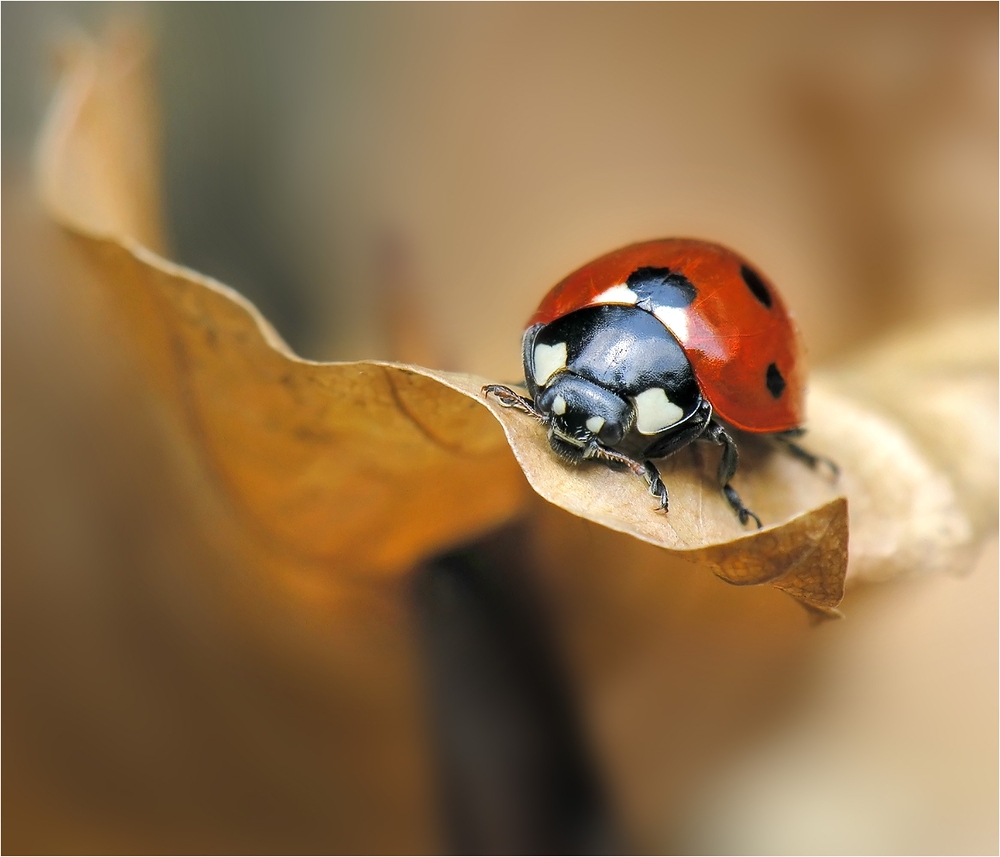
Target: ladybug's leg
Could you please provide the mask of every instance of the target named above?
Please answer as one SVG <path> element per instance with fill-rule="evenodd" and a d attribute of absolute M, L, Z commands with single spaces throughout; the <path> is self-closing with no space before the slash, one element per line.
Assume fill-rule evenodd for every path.
<path fill-rule="evenodd" d="M 538 420 L 544 422 L 545 418 L 543 414 L 537 410 L 532 401 L 520 395 L 506 386 L 491 384 L 483 387 L 481 392 L 485 396 L 493 395 L 503 407 L 516 409 L 532 416 Z"/>
<path fill-rule="evenodd" d="M 644 473 L 642 475 L 649 487 L 650 493 L 659 500 L 660 510 L 664 512 L 668 512 L 668 493 L 657 468 L 651 461 L 647 460 L 642 463 Z"/>
<path fill-rule="evenodd" d="M 722 455 L 718 471 L 718 477 L 723 493 L 730 505 L 737 514 L 741 523 L 746 525 L 751 517 L 756 523 L 759 530 L 762 526 L 759 517 L 745 506 L 739 496 L 729 483 L 735 474 L 738 466 L 738 452 L 735 442 L 722 426 L 713 421 L 708 427 L 704 435 L 704 439 L 722 446 Z"/>
<path fill-rule="evenodd" d="M 630 470 L 637 476 L 645 480 L 649 488 L 650 493 L 659 501 L 660 510 L 666 512 L 668 508 L 668 492 L 655 465 L 650 460 L 640 461 L 632 458 L 620 452 L 602 446 L 595 442 L 587 446 L 583 454 L 584 459 L 590 460 L 601 461 L 612 466 L 623 466 Z"/>
<path fill-rule="evenodd" d="M 822 456 L 817 456 L 795 443 L 793 439 L 798 437 L 805 432 L 800 429 L 773 435 L 774 439 L 781 443 L 787 451 L 795 457 L 804 462 L 811 468 L 815 470 L 821 465 L 825 466 L 830 472 L 831 476 L 835 480 L 839 477 L 840 469 L 838 465 L 830 459 Z"/>

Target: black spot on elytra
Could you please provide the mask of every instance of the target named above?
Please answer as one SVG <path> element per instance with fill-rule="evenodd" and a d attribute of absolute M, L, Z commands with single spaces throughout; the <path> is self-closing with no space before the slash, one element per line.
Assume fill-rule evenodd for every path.
<path fill-rule="evenodd" d="M 772 363 L 767 367 L 766 378 L 766 384 L 769 391 L 775 399 L 779 398 L 782 394 L 786 386 L 786 382 L 776 365 Z"/>
<path fill-rule="evenodd" d="M 655 306 L 661 306 L 682 308 L 690 305 L 698 294 L 695 287 L 686 277 L 679 273 L 673 272 L 666 268 L 642 267 L 633 272 L 627 279 L 627 286 L 639 296 L 639 305 L 643 306 L 644 300 Z"/>
<path fill-rule="evenodd" d="M 741 274 L 744 281 L 756 299 L 764 306 L 769 309 L 772 305 L 772 297 L 767 287 L 761 278 L 753 269 L 744 264 L 741 268 Z"/>

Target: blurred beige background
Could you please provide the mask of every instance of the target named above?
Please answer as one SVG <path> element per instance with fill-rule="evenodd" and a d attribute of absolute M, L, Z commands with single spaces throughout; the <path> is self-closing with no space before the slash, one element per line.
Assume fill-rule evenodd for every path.
<path fill-rule="evenodd" d="M 759 263 L 789 296 L 816 361 L 900 321 L 996 304 L 996 11 L 990 4 L 844 5 L 322 6 L 285 10 L 276 6 L 132 6 L 154 32 L 164 105 L 166 183 L 175 256 L 253 296 L 291 341 L 313 355 L 358 358 L 390 351 L 378 303 L 389 278 L 408 277 L 432 336 L 450 365 L 487 374 L 518 374 L 517 335 L 540 293 L 584 260 L 638 238 L 678 234 L 706 236 L 738 248 Z M 82 19 L 93 29 L 108 13 L 102 6 L 54 6 L 8 10 L 5 92 L 5 152 L 25 153 L 52 79 L 45 48 Z"/>
<path fill-rule="evenodd" d="M 67 764 L 31 755 L 52 736 L 44 715 L 68 696 L 62 676 L 79 675 L 38 630 L 114 615 L 115 635 L 79 631 L 103 664 L 161 621 L 147 654 L 120 671 L 110 698 L 132 698 L 154 662 L 149 700 L 176 684 L 197 701 L 195 674 L 226 675 L 228 646 L 260 667 L 196 730 L 200 736 L 227 735 L 233 710 L 264 711 L 244 734 L 279 734 L 252 765 L 240 740 L 211 756 L 222 790 L 245 762 L 256 784 L 205 823 L 222 848 L 329 842 L 337 827 L 325 814 L 324 774 L 310 761 L 310 739 L 291 740 L 276 726 L 309 721 L 306 735 L 320 741 L 328 711 L 312 691 L 340 670 L 311 652 L 320 638 L 274 646 L 270 631 L 218 631 L 246 618 L 214 590 L 205 594 L 198 570 L 224 563 L 198 541 L 182 488 L 150 497 L 149 485 L 170 484 L 169 466 L 148 468 L 143 419 L 109 426 L 85 395 L 72 396 L 59 381 L 67 360 L 57 291 L 45 290 L 60 268 L 31 266 L 31 244 L 8 224 L 12 188 L 25 192 L 32 142 L 55 80 L 51 49 L 76 27 L 99 33 L 112 14 L 141 22 L 152 34 L 162 99 L 165 203 L 173 257 L 251 296 L 300 354 L 321 359 L 398 358 L 510 379 L 518 377 L 520 327 L 545 289 L 582 262 L 627 241 L 688 234 L 731 244 L 766 270 L 794 308 L 814 363 L 830 360 L 896 327 L 962 312 L 997 313 L 997 5 L 927 4 L 411 5 L 3 5 L 3 174 L 5 182 L 5 393 L 8 451 L 37 449 L 4 475 L 4 494 L 19 530 L 5 549 L 5 690 L 14 679 L 16 722 L 34 724 L 7 744 L 18 774 L 48 770 L 3 806 L 24 819 L 44 803 L 77 806 L 72 771 L 93 771 L 101 736 L 164 717 L 193 756 L 182 725 L 203 711 L 195 701 L 179 720 L 147 701 L 128 716 L 96 708 L 52 745 L 81 755 Z M 852 592 L 844 621 L 806 639 L 790 701 L 700 775 L 685 804 L 659 805 L 655 786 L 620 810 L 631 838 L 647 849 L 762 853 L 995 852 L 997 848 L 997 560 L 994 546 L 969 576 Z M 68 810 L 50 847 L 108 848 L 107 829 Z M 371 842 L 435 843 L 426 805 L 395 796 L 401 837 Z M 120 849 L 132 847 L 149 821 L 109 774 L 109 791 L 140 834 L 123 824 Z M 229 830 L 243 823 L 248 805 L 275 816 L 274 826 L 243 841 Z M 164 795 L 184 790 L 188 771 L 181 762 L 160 783 Z M 117 744 L 126 768 L 143 770 L 142 753 Z M 134 541 L 116 535 L 130 515 L 143 522 Z M 291 691 L 283 678 L 296 663 L 310 664 Z M 142 633 L 120 623 L 132 610 L 144 618 Z M 760 613 L 785 628 L 784 605 Z M 297 620 L 278 611 L 279 639 Z M 90 427 L 84 441 L 66 426 Z M 302 839 L 281 838 L 297 823 Z M 210 667 L 192 653 L 211 651 Z"/>

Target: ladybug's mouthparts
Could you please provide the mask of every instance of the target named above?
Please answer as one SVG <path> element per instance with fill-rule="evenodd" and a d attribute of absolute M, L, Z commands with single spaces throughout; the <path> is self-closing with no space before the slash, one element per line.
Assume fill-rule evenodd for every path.
<path fill-rule="evenodd" d="M 578 437 L 559 428 L 554 421 L 549 424 L 549 434 L 550 440 L 554 436 L 560 440 L 582 449 L 586 447 L 594 437 L 593 433 L 588 433 L 588 436 L 584 438 Z"/>

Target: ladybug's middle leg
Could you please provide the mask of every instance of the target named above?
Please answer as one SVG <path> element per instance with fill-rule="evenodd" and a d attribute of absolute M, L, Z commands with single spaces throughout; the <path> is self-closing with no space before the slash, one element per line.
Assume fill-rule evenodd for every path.
<path fill-rule="evenodd" d="M 762 526 L 759 517 L 745 506 L 737 493 L 729 483 L 737 471 L 738 465 L 738 452 L 735 442 L 721 425 L 713 421 L 709 425 L 703 436 L 705 440 L 722 446 L 722 455 L 718 471 L 718 479 L 723 493 L 730 505 L 737 514 L 741 523 L 745 525 L 752 517 L 756 523 L 759 530 Z"/>

